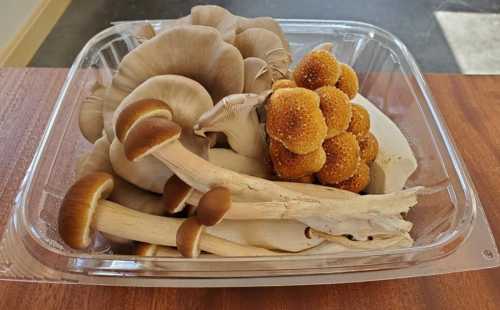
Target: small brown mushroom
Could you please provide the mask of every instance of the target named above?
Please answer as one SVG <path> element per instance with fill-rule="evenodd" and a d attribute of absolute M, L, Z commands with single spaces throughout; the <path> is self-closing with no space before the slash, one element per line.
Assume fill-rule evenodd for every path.
<path fill-rule="evenodd" d="M 58 225 L 58 230 L 61 237 L 66 244 L 75 249 L 86 249 L 91 243 L 91 233 L 92 229 L 115 236 L 148 243 L 169 246 L 176 246 L 176 233 L 184 220 L 146 214 L 122 206 L 105 199 L 113 191 L 113 177 L 106 173 L 96 172 L 85 176 L 74 183 L 65 195 L 59 212 Z M 205 251 L 224 256 L 251 256 L 276 255 L 276 253 L 263 248 L 239 244 L 222 239 L 203 232 L 200 242 L 200 248 Z"/>
<path fill-rule="evenodd" d="M 231 192 L 227 188 L 220 186 L 213 188 L 203 195 L 200 200 L 197 207 L 196 211 L 199 221 L 202 225 L 209 226 L 213 226 L 219 224 L 222 220 L 230 208 L 232 203 L 231 200 Z"/>
<path fill-rule="evenodd" d="M 287 79 L 279 79 L 272 84 L 272 90 L 276 90 L 282 88 L 293 88 L 297 87 L 297 85 L 294 81 Z"/>
<path fill-rule="evenodd" d="M 200 253 L 200 238 L 203 231 L 203 225 L 199 221 L 197 217 L 190 217 L 182 223 L 177 231 L 176 238 L 176 244 L 177 248 L 182 255 L 182 256 L 192 258 L 198 257 Z"/>
<path fill-rule="evenodd" d="M 193 192 L 193 188 L 185 183 L 179 178 L 174 174 L 165 184 L 163 195 L 163 200 L 165 207 L 166 212 L 170 214 L 176 213 L 184 209 L 186 202 L 192 193 Z"/>
<path fill-rule="evenodd" d="M 358 141 L 360 148 L 360 153 L 361 159 L 365 162 L 369 164 L 375 160 L 377 156 L 379 148 L 379 145 L 376 137 L 370 132 L 364 136 L 360 137 L 358 137 Z"/>

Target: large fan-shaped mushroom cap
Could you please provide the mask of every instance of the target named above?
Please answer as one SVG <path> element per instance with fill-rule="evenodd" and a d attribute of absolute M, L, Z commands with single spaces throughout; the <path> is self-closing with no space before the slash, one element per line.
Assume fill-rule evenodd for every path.
<path fill-rule="evenodd" d="M 200 83 L 207 89 L 215 102 L 227 95 L 242 92 L 244 83 L 243 69 L 244 71 L 243 59 L 237 48 L 223 41 L 222 37 L 216 29 L 205 26 L 185 26 L 170 28 L 142 44 L 125 56 L 120 65 L 106 96 L 106 100 L 103 106 L 104 126 L 108 137 L 113 138 L 112 118 L 115 109 L 119 106 L 123 99 L 142 83 L 148 79 L 157 75 L 174 74 L 188 77 Z"/>

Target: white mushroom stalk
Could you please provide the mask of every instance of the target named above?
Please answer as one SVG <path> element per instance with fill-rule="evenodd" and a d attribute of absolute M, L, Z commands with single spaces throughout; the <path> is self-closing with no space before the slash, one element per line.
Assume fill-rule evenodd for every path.
<path fill-rule="evenodd" d="M 268 91 L 259 95 L 255 94 L 236 94 L 225 97 L 220 101 L 211 109 L 201 115 L 194 127 L 194 132 L 199 135 L 205 136 L 207 132 L 221 132 L 225 134 L 232 149 L 236 152 L 242 155 L 261 160 L 265 157 L 265 135 L 260 125 L 256 109 L 258 105 L 262 104 L 266 99 L 270 92 Z"/>

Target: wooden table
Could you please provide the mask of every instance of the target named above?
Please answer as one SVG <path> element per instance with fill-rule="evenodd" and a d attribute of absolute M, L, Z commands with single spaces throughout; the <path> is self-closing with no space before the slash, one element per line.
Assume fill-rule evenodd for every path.
<path fill-rule="evenodd" d="M 0 282 L 0 309 L 130 309 L 134 308 L 183 309 L 203 308 L 214 309 L 296 309 L 393 309 L 397 308 L 414 309 L 500 309 L 500 268 L 496 269 L 421 278 L 339 285 L 268 288 L 186 289 L 103 287 Z M 427 79 L 478 190 L 494 235 L 500 242 L 500 86 L 500 76 L 426 75 Z M 54 102 L 67 73 L 66 69 L 31 69 L 0 69 L 0 228 L 5 223 L 9 208 L 19 184 L 32 157 Z"/>

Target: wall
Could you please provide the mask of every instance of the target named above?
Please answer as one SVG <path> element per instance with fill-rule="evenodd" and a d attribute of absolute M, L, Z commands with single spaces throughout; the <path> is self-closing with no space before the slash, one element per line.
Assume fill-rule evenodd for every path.
<path fill-rule="evenodd" d="M 43 0 L 0 0 L 0 49 L 4 49 L 10 41 L 14 39 L 17 32 L 21 30 L 23 26 L 27 23 L 37 6 L 43 2 Z"/>

